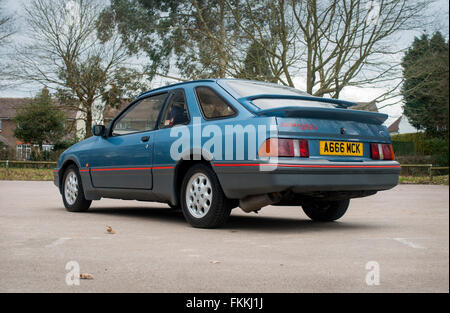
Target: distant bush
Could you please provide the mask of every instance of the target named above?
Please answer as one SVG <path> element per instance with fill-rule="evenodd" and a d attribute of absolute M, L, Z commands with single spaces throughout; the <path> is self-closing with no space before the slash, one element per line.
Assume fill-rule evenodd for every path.
<path fill-rule="evenodd" d="M 67 149 L 78 142 L 78 140 L 74 139 L 70 140 L 68 140 L 60 141 L 55 143 L 52 150 L 55 151 L 63 151 Z"/>
<path fill-rule="evenodd" d="M 435 165 L 448 166 L 449 150 L 448 143 L 449 145 L 448 139 L 445 138 L 429 137 L 424 133 L 413 133 L 409 134 L 392 135 L 391 138 L 395 153 L 399 156 L 430 156 L 428 163 Z"/>
<path fill-rule="evenodd" d="M 12 149 L 6 146 L 2 146 L 4 147 L 0 147 L 0 160 L 13 160 L 16 158 L 16 154 L 15 150 Z"/>
<path fill-rule="evenodd" d="M 401 156 L 410 155 L 414 155 L 415 153 L 415 146 L 414 142 L 410 141 L 392 141 L 393 148 L 396 155 Z"/>

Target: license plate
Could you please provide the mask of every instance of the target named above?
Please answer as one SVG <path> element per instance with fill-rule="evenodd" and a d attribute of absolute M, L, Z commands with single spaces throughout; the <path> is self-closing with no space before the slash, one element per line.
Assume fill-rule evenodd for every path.
<path fill-rule="evenodd" d="M 363 156 L 363 143 L 355 142 L 347 142 L 327 141 L 320 141 L 320 155 L 331 155 L 354 156 Z"/>

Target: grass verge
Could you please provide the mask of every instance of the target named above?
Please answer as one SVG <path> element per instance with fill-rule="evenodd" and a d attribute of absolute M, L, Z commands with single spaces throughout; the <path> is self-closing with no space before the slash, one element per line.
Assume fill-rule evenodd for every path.
<path fill-rule="evenodd" d="M 441 175 L 439 176 L 433 176 L 431 180 L 429 176 L 400 176 L 399 181 L 400 184 L 423 184 L 444 185 L 449 185 L 449 175 Z"/>
<path fill-rule="evenodd" d="M 0 168 L 0 180 L 13 180 L 36 181 L 53 181 L 53 174 L 52 169 L 43 169 L 21 168 Z"/>

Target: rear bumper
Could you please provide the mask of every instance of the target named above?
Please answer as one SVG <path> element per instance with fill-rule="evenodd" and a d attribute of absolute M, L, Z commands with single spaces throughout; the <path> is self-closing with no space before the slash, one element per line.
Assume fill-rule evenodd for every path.
<path fill-rule="evenodd" d="M 259 162 L 218 162 L 213 164 L 226 197 L 240 199 L 250 195 L 256 195 L 287 190 L 291 190 L 295 193 L 302 193 L 326 191 L 378 191 L 390 189 L 397 185 L 400 171 L 400 166 L 398 162 L 394 161 L 337 162 L 315 161 L 306 161 L 269 163 Z"/>

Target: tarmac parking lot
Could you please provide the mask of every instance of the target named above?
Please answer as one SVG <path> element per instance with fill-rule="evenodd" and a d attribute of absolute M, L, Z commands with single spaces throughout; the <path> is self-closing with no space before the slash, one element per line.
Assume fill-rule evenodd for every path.
<path fill-rule="evenodd" d="M 164 204 L 104 199 L 93 203 L 88 213 L 69 213 L 64 209 L 60 195 L 52 182 L 0 181 L 0 292 L 449 292 L 449 186 L 403 185 L 370 197 L 352 200 L 348 213 L 339 222 L 320 224 L 311 222 L 299 207 L 266 207 L 257 215 L 235 210 L 224 228 L 211 230 L 192 228 L 185 222 L 181 212 L 171 210 Z M 74 264 L 78 265 L 81 273 L 91 274 L 94 279 L 80 281 L 79 285 L 67 283 L 67 278 L 74 268 Z M 106 226 L 111 226 L 116 234 L 107 233 Z"/>

